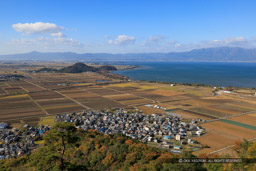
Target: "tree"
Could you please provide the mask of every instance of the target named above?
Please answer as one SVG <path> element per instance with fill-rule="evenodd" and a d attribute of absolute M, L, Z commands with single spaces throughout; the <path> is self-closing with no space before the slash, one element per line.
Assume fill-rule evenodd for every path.
<path fill-rule="evenodd" d="M 64 158 L 67 146 L 73 146 L 78 142 L 79 138 L 77 135 L 76 129 L 71 123 L 67 123 L 61 122 L 59 123 L 57 123 L 48 133 L 44 138 L 45 142 L 45 145 L 54 150 L 55 150 L 55 152 L 59 153 L 59 166 L 61 170 L 64 170 L 66 168 L 65 163 L 65 158 Z"/>

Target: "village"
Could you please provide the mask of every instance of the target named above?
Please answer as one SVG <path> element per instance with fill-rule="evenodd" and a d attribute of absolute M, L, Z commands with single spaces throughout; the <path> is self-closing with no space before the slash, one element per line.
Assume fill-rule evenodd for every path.
<path fill-rule="evenodd" d="M 101 112 L 85 111 L 81 113 L 74 113 L 70 115 L 65 114 L 63 115 L 56 115 L 56 122 L 71 122 L 75 124 L 77 128 L 85 130 L 92 129 L 101 132 L 105 134 L 110 134 L 119 133 L 140 141 L 157 147 L 167 149 L 174 153 L 181 153 L 183 147 L 190 145 L 194 151 L 201 147 L 194 142 L 191 138 L 203 135 L 205 131 L 199 124 L 200 119 L 183 122 L 180 118 L 176 116 L 172 116 L 161 114 L 149 114 L 145 115 L 144 113 L 140 112 L 126 113 L 128 112 L 120 108 L 113 111 L 107 110 L 102 110 Z"/>
<path fill-rule="evenodd" d="M 205 133 L 205 130 L 199 125 L 200 119 L 184 122 L 179 117 L 160 114 L 145 114 L 139 111 L 130 113 L 121 108 L 116 108 L 116 109 L 96 111 L 84 111 L 80 113 L 64 114 L 58 114 L 54 117 L 56 122 L 68 122 L 73 123 L 79 129 L 87 130 L 92 129 L 103 133 L 104 134 L 110 134 L 119 133 L 156 147 L 166 149 L 173 153 L 181 153 L 182 149 L 187 145 L 189 145 L 195 149 L 198 148 L 202 148 L 190 138 L 200 136 Z M 33 127 L 26 124 L 20 129 L 8 127 L 10 126 L 5 123 L 0 123 L 0 159 L 14 158 L 28 153 L 39 146 L 34 141 L 42 140 L 44 135 L 50 130 L 50 126 L 45 126 L 41 125 L 38 127 Z"/>
<path fill-rule="evenodd" d="M 29 126 L 30 125 L 25 124 L 22 129 L 11 128 L 5 123 L 1 123 L 0 126 L 0 159 L 6 159 L 18 157 L 28 153 L 34 149 L 38 147 L 35 143 L 36 140 L 38 140 L 42 139 L 43 135 L 50 129 L 48 126 L 41 126 L 37 128 Z"/>

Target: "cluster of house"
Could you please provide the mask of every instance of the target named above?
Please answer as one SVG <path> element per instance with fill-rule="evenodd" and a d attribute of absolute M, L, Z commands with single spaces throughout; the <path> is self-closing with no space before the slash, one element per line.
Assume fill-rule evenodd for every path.
<path fill-rule="evenodd" d="M 20 80 L 22 78 L 26 78 L 22 75 L 16 74 L 10 74 L 6 75 L 0 75 L 0 80 Z"/>
<path fill-rule="evenodd" d="M 11 128 L 10 129 L 6 123 L 1 123 L 0 126 L 0 159 L 6 159 L 15 157 L 23 155 L 27 153 L 36 148 L 35 141 L 39 139 L 43 136 L 45 132 L 49 130 L 50 128 L 46 126 L 41 126 L 38 128 L 33 127 L 26 124 L 22 129 Z"/>
<path fill-rule="evenodd" d="M 80 128 L 86 130 L 91 129 L 99 131 L 106 134 L 120 133 L 132 138 L 137 139 L 143 142 L 153 142 L 157 144 L 157 146 L 170 149 L 171 148 L 177 149 L 181 149 L 181 146 L 173 146 L 171 140 L 180 141 L 180 144 L 194 143 L 190 137 L 203 135 L 204 129 L 200 126 L 199 126 L 197 121 L 193 120 L 188 123 L 181 121 L 179 117 L 159 114 L 150 114 L 146 115 L 143 113 L 138 112 L 136 113 L 128 113 L 122 109 L 118 109 L 114 111 L 107 111 L 107 110 L 99 112 L 87 111 L 80 113 L 74 113 L 69 115 L 65 114 L 61 115 L 56 115 L 56 121 L 61 122 L 71 122 L 75 124 L 77 128 Z"/>

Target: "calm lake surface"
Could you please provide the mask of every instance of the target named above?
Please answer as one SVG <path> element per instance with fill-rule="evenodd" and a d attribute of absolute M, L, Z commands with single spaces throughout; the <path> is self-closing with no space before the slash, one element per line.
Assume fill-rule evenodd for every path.
<path fill-rule="evenodd" d="M 116 71 L 115 73 L 127 76 L 132 79 L 140 80 L 153 81 L 161 81 L 181 83 L 198 83 L 216 86 L 226 86 L 249 87 L 256 87 L 256 63 L 201 63 L 169 62 L 147 62 L 145 63 L 140 62 L 136 63 L 126 63 L 132 65 L 138 65 L 143 67 L 133 70 L 124 70 Z"/>

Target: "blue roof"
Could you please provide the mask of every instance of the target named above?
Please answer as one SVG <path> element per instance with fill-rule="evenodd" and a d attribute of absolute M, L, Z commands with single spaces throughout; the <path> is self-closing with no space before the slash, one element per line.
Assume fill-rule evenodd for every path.
<path fill-rule="evenodd" d="M 0 123 L 0 129 L 3 129 L 7 127 L 7 124 L 5 123 Z"/>
<path fill-rule="evenodd" d="M 164 136 L 164 139 L 171 139 L 171 136 Z"/>

